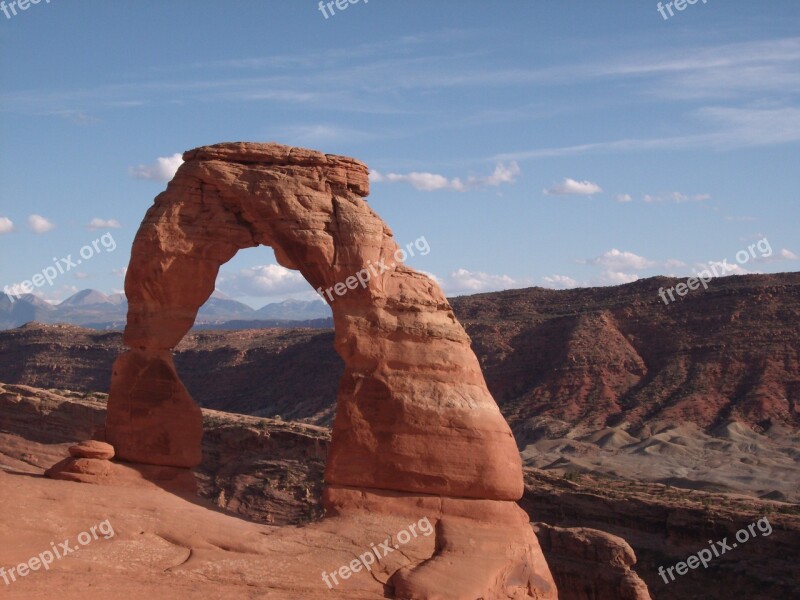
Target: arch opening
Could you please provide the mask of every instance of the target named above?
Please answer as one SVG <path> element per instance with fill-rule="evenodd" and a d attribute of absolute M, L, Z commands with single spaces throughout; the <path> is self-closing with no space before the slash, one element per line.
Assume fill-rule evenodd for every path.
<path fill-rule="evenodd" d="M 333 350 L 333 323 L 330 308 L 299 273 L 277 265 L 271 248 L 260 246 L 238 251 L 232 260 L 221 267 L 214 293 L 199 310 L 194 326 L 173 353 L 176 370 L 191 396 L 203 408 L 304 423 L 332 428 L 337 386 L 345 365 Z M 246 334 L 236 334 L 233 330 L 248 330 Z M 200 356 L 194 351 L 198 347 L 204 349 Z"/>

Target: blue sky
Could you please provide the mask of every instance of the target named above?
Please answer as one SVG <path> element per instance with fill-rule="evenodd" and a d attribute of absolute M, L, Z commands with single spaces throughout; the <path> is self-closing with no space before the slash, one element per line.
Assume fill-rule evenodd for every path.
<path fill-rule="evenodd" d="M 175 155 L 196 146 L 224 141 L 275 141 L 358 157 L 373 169 L 370 203 L 391 227 L 402 246 L 424 236 L 431 250 L 408 260 L 411 266 L 434 275 L 451 295 L 526 286 L 564 287 L 617 284 L 656 274 L 688 275 L 713 261 L 728 260 L 732 273 L 798 271 L 800 204 L 800 5 L 794 0 L 700 0 L 665 20 L 651 1 L 361 1 L 325 18 L 315 1 L 42 1 L 8 18 L 0 11 L 0 288 L 25 281 L 110 233 L 115 249 L 97 243 L 89 258 L 34 290 L 52 302 L 88 286 L 109 293 L 121 290 L 130 247 L 140 220 L 179 163 Z M 286 298 L 314 296 L 299 275 L 276 266 L 269 248 L 245 250 L 222 268 L 218 288 L 255 306 Z M 765 238 L 769 241 L 745 263 L 735 260 L 738 252 Z"/>

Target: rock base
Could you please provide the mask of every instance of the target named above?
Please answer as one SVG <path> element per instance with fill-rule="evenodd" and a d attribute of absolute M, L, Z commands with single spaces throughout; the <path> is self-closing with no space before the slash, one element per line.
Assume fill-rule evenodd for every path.
<path fill-rule="evenodd" d="M 388 576 L 387 584 L 397 599 L 416 600 L 554 600 L 558 598 L 555 583 L 525 513 L 514 502 L 452 498 L 332 486 L 326 489 L 323 499 L 327 515 L 336 518 L 356 517 L 360 514 L 402 516 L 418 522 L 426 520 L 435 528 L 433 544 L 427 556 L 407 560 Z"/>

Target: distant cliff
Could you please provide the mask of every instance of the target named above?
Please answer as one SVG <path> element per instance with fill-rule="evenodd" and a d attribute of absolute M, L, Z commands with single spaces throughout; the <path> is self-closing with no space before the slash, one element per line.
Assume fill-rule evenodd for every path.
<path fill-rule="evenodd" d="M 708 430 L 733 418 L 762 429 L 776 423 L 800 428 L 800 272 L 774 275 L 733 276 L 714 280 L 706 291 L 700 288 L 665 306 L 657 290 L 674 286 L 679 279 L 652 278 L 621 286 L 555 291 L 536 287 L 450 299 L 455 312 L 470 334 L 490 389 L 523 446 L 530 440 L 563 435 L 567 430 L 592 431 L 626 421 L 639 428 L 656 421 L 693 422 Z M 324 424 L 330 424 L 342 365 L 332 346 L 332 331 L 259 329 L 243 331 L 192 332 L 177 349 L 176 364 L 187 387 L 203 407 Z M 30 325 L 0 333 L 0 381 L 85 391 L 108 391 L 112 360 L 121 349 L 121 334 L 99 332 L 68 326 Z"/>

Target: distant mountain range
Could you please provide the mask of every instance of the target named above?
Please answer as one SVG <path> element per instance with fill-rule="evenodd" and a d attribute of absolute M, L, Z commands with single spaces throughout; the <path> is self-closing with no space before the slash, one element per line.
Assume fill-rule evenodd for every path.
<path fill-rule="evenodd" d="M 124 294 L 107 295 L 97 290 L 84 289 L 56 305 L 50 304 L 31 294 L 25 294 L 14 300 L 4 293 L 0 293 L 0 330 L 12 329 L 32 321 L 43 323 L 63 323 L 103 330 L 124 329 L 128 306 Z M 276 327 L 304 327 L 327 328 L 332 327 L 331 313 L 327 305 L 321 300 L 308 301 L 291 299 L 281 302 L 268 304 L 257 310 L 215 291 L 199 312 L 195 328 L 218 329 Z"/>

